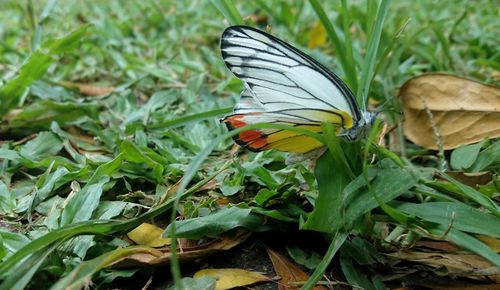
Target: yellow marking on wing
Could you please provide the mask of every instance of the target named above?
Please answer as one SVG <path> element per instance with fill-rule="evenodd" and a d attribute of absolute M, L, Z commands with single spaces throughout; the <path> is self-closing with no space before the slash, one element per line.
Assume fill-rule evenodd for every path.
<path fill-rule="evenodd" d="M 267 139 L 268 143 L 272 143 L 282 139 L 284 139 L 300 135 L 304 135 L 303 134 L 293 131 L 286 130 L 282 130 L 275 133 L 270 134 Z M 305 125 L 301 125 L 296 127 L 306 129 L 314 132 L 319 132 L 321 131 L 321 127 L 319 126 Z"/>
<path fill-rule="evenodd" d="M 344 111 L 339 110 L 329 109 L 332 111 L 323 111 L 311 109 L 307 109 L 303 111 L 305 117 L 306 117 L 319 123 L 327 123 L 336 124 L 345 128 L 349 129 L 353 127 L 353 120 L 351 115 Z"/>
<path fill-rule="evenodd" d="M 315 139 L 297 132 L 287 130 L 283 130 L 271 134 L 267 137 L 268 145 L 265 146 L 264 149 L 269 149 L 273 148 L 277 150 L 288 152 L 301 153 L 305 153 L 318 148 L 324 146 L 321 142 Z M 317 133 L 321 133 L 321 126 L 307 125 L 300 125 L 296 127 L 308 130 Z M 340 127 L 336 124 L 337 133 Z"/>
<path fill-rule="evenodd" d="M 300 153 L 305 153 L 324 146 L 322 143 L 317 140 L 312 138 L 305 135 L 300 135 L 292 137 L 285 139 L 279 140 L 273 143 L 268 144 L 264 149 L 274 149 L 287 152 Z"/>

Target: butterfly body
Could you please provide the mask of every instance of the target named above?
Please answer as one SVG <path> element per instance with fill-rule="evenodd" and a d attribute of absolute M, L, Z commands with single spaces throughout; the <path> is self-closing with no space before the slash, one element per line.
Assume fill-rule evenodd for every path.
<path fill-rule="evenodd" d="M 262 31 L 247 26 L 232 26 L 225 30 L 221 39 L 221 54 L 227 66 L 235 76 L 244 82 L 245 88 L 241 94 L 241 98 L 234 108 L 234 112 L 223 119 L 229 130 L 240 128 L 246 125 L 262 123 L 290 125 L 318 133 L 322 131 L 321 123 L 332 123 L 338 135 L 348 141 L 354 141 L 366 135 L 376 115 L 359 109 L 352 93 L 341 79 L 315 60 L 289 44 Z M 235 142 L 253 151 L 260 151 L 270 149 L 298 153 L 305 153 L 324 146 L 318 140 L 294 131 L 272 128 L 265 128 L 243 131 L 234 138 Z"/>

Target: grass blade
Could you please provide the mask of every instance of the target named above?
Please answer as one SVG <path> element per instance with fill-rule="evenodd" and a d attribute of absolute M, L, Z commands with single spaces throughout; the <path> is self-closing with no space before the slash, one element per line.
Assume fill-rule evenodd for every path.
<path fill-rule="evenodd" d="M 368 46 L 367 51 L 365 58 L 361 75 L 360 84 L 357 91 L 357 99 L 358 103 L 366 105 L 370 84 L 374 76 L 376 60 L 377 55 L 380 45 L 380 41 L 382 33 L 383 24 L 387 13 L 390 0 L 382 0 L 377 12 L 377 15 L 372 34 L 368 42 Z"/>
<path fill-rule="evenodd" d="M 355 69 L 355 64 L 347 62 L 346 54 L 346 50 L 343 43 L 338 36 L 332 23 L 328 18 L 322 6 L 318 0 L 310 0 L 311 5 L 316 13 L 319 19 L 323 25 L 336 51 L 342 68 L 345 74 L 345 81 L 351 89 L 357 82 L 356 74 Z"/>
<path fill-rule="evenodd" d="M 244 24 L 244 23 L 243 19 L 234 5 L 233 1 L 229 0 L 212 0 L 212 4 L 223 14 L 230 23 L 232 25 L 240 25 Z"/>

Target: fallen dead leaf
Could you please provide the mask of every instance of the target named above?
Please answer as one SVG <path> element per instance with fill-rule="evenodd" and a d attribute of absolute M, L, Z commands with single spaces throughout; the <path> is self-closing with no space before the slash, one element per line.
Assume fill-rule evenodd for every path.
<path fill-rule="evenodd" d="M 496 267 L 491 263 L 485 259 L 479 256 L 470 254 L 431 253 L 425 252 L 397 252 L 386 254 L 388 256 L 404 260 L 420 263 L 433 268 L 435 273 L 442 276 L 465 277 L 471 279 L 490 282 L 500 283 L 500 268 Z"/>
<path fill-rule="evenodd" d="M 251 285 L 260 282 L 267 282 L 271 280 L 268 277 L 262 274 L 257 272 L 249 271 L 243 269 L 231 268 L 227 268 L 225 269 L 204 269 L 199 271 L 194 274 L 193 278 L 198 279 L 205 276 L 213 277 L 217 279 L 215 287 L 216 290 L 220 290 L 231 289 L 237 287 L 241 287 Z"/>
<path fill-rule="evenodd" d="M 250 231 L 240 228 L 228 232 L 216 239 L 190 247 L 186 243 L 182 245 L 182 251 L 178 249 L 177 259 L 181 262 L 185 262 L 215 254 L 224 251 L 229 250 L 245 241 L 251 235 Z M 162 253 L 161 255 L 145 253 L 135 254 L 127 257 L 113 264 L 113 267 L 122 268 L 144 266 L 156 266 L 169 264 L 171 256 L 170 248 L 157 249 Z"/>
<path fill-rule="evenodd" d="M 66 81 L 60 81 L 59 84 L 67 88 L 77 88 L 81 94 L 88 96 L 106 96 L 112 93 L 115 89 L 114 87 L 105 87 L 78 83 Z"/>
<path fill-rule="evenodd" d="M 420 247 L 418 248 L 424 247 L 430 249 L 442 251 L 448 251 L 448 252 L 452 251 L 456 251 L 462 249 L 455 245 L 445 241 L 436 241 L 426 240 L 422 240 L 417 242 L 416 247 Z"/>
<path fill-rule="evenodd" d="M 438 137 L 435 133 L 436 129 L 444 149 L 453 149 L 462 144 L 469 144 L 478 142 L 487 137 L 492 138 L 500 137 L 500 88 L 495 86 L 487 85 L 467 79 L 451 75 L 434 73 L 419 76 L 408 80 L 401 88 L 399 94 L 402 98 L 403 107 L 405 116 L 404 127 L 405 136 L 417 145 L 431 149 L 438 149 Z M 432 114 L 432 120 L 428 115 Z"/>
<path fill-rule="evenodd" d="M 491 172 L 479 172 L 469 173 L 461 171 L 448 171 L 445 173 L 455 179 L 459 180 L 462 183 L 472 187 L 476 187 L 479 185 L 484 185 L 488 183 L 492 180 L 493 176 L 492 176 Z M 435 176 L 441 179 L 443 179 L 437 175 Z"/>
<path fill-rule="evenodd" d="M 288 258 L 269 248 L 265 248 L 272 262 L 274 269 L 276 273 L 281 279 L 278 284 L 278 290 L 296 290 L 300 289 L 301 285 L 309 279 L 309 275 L 301 269 L 298 265 L 293 262 Z M 316 286 L 312 289 L 319 290 L 328 289 L 321 286 Z"/>
<path fill-rule="evenodd" d="M 128 233 L 127 234 L 128 237 L 137 244 L 140 245 L 149 246 L 154 248 L 158 247 L 162 247 L 171 244 L 171 240 L 167 238 L 163 238 L 162 235 L 164 230 L 152 224 L 147 223 L 143 223 Z"/>
<path fill-rule="evenodd" d="M 427 288 L 425 289 L 442 290 L 498 290 L 500 289 L 500 285 L 498 284 L 486 284 L 488 285 L 480 284 L 482 285 L 475 284 L 453 283 L 447 284 L 449 285 L 435 284 L 429 284 L 423 283 L 425 284 L 420 284 L 417 286 L 421 286 Z"/>
<path fill-rule="evenodd" d="M 478 235 L 477 238 L 487 245 L 494 251 L 498 253 L 500 253 L 500 239 L 495 238 L 493 237 L 481 235 Z"/>

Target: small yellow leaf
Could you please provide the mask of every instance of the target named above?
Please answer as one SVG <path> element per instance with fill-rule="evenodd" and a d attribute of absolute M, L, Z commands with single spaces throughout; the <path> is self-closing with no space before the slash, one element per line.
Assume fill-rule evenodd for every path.
<path fill-rule="evenodd" d="M 326 43 L 327 37 L 326 31 L 320 21 L 317 21 L 314 26 L 310 33 L 310 38 L 308 44 L 308 48 L 313 49 Z"/>
<path fill-rule="evenodd" d="M 140 245 L 144 245 L 152 247 L 162 247 L 170 244 L 170 239 L 162 237 L 163 229 L 148 223 L 144 223 L 139 226 L 133 230 L 128 233 L 127 235 L 131 240 Z"/>
<path fill-rule="evenodd" d="M 196 279 L 206 276 L 217 278 L 216 286 L 216 290 L 232 289 L 232 288 L 245 286 L 253 284 L 259 282 L 270 281 L 269 278 L 257 272 L 254 272 L 241 269 L 232 268 L 227 268 L 225 269 L 204 269 L 199 271 L 194 274 L 193 278 Z"/>

